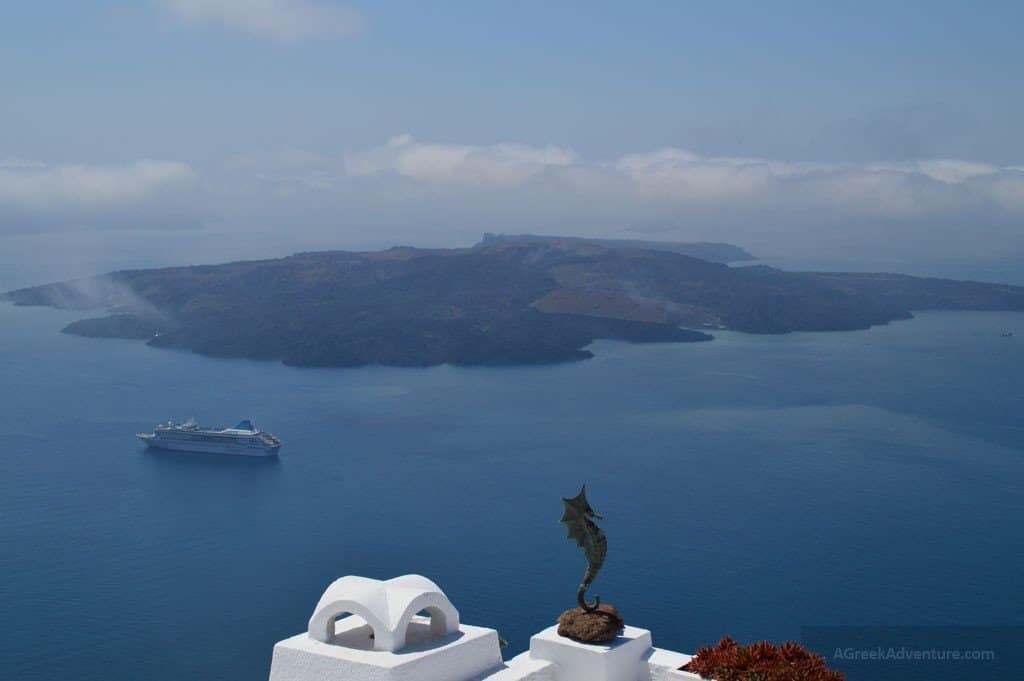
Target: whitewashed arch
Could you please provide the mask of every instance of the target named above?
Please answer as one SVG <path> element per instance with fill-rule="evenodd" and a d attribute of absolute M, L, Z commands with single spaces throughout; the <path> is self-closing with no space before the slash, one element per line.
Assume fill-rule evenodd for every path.
<path fill-rule="evenodd" d="M 405 647 L 408 630 L 413 617 L 423 610 L 430 615 L 430 637 L 440 637 L 457 632 L 459 628 L 459 614 L 447 597 L 435 583 L 421 575 L 405 575 L 384 581 L 354 576 L 342 577 L 330 585 L 319 601 L 308 625 L 308 637 L 326 643 L 333 643 L 336 619 L 341 615 L 352 614 L 362 618 L 374 630 L 374 650 L 395 652 Z"/>

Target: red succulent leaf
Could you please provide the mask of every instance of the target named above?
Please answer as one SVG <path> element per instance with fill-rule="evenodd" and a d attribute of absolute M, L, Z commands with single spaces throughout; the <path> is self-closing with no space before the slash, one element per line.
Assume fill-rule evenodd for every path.
<path fill-rule="evenodd" d="M 718 681 L 844 681 L 844 674 L 828 668 L 823 657 L 808 650 L 798 643 L 788 642 L 777 647 L 765 640 L 744 646 L 729 637 L 724 637 L 715 647 L 705 646 L 700 648 L 685 669 L 706 678 Z"/>

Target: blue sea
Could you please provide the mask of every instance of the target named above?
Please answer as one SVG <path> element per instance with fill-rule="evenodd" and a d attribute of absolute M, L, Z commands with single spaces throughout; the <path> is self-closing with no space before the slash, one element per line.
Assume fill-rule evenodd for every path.
<path fill-rule="evenodd" d="M 720 331 L 711 343 L 638 345 L 599 341 L 592 361 L 546 367 L 318 370 L 152 349 L 140 342 L 84 339 L 58 333 L 80 313 L 0 305 L 0 456 L 1 676 L 12 679 L 264 680 L 274 642 L 302 630 L 322 590 L 339 575 L 356 574 L 383 578 L 418 571 L 445 588 L 467 623 L 497 627 L 516 653 L 569 606 L 586 565 L 579 549 L 565 539 L 559 497 L 574 494 L 584 481 L 608 537 L 609 557 L 591 592 L 618 606 L 628 623 L 653 630 L 656 645 L 690 652 L 727 634 L 743 641 L 795 639 L 804 625 L 1024 625 L 1024 314 L 944 312 L 859 332 L 754 336 Z M 192 416 L 216 426 L 251 418 L 286 442 L 278 460 L 147 452 L 133 436 L 161 421 Z"/>

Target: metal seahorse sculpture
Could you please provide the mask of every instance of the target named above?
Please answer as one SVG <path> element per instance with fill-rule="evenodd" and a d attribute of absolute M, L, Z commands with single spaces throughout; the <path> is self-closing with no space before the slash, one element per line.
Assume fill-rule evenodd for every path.
<path fill-rule="evenodd" d="M 578 546 L 582 547 L 588 562 L 588 566 L 577 593 L 577 603 L 586 612 L 591 612 L 597 609 L 600 604 L 600 597 L 596 597 L 593 603 L 586 602 L 586 592 L 596 577 L 604 562 L 607 551 L 607 543 L 604 532 L 591 519 L 604 520 L 590 506 L 586 497 L 586 488 L 584 484 L 577 496 L 570 498 L 563 498 L 564 512 L 560 522 L 566 525 L 568 529 L 567 538 L 575 540 Z"/>

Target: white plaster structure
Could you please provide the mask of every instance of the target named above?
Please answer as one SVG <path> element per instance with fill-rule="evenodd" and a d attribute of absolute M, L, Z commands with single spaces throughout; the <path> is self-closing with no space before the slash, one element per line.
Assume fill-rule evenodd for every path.
<path fill-rule="evenodd" d="M 330 585 L 319 601 L 308 625 L 308 637 L 329 644 L 336 637 L 335 624 L 340 615 L 348 614 L 360 616 L 374 631 L 373 650 L 394 652 L 406 647 L 406 637 L 413 618 L 419 612 L 430 613 L 430 634 L 437 639 L 459 631 L 459 613 L 437 585 L 427 578 L 417 575 L 406 575 L 385 581 L 353 576 L 340 578 Z"/>
<path fill-rule="evenodd" d="M 423 576 L 408 575 L 384 581 L 352 576 L 340 578 L 327 588 L 310 618 L 307 631 L 275 644 L 269 681 L 699 681 L 700 677 L 678 669 L 692 658 L 686 654 L 653 648 L 650 631 L 629 626 L 615 639 L 605 644 L 584 644 L 559 636 L 554 625 L 531 637 L 529 650 L 506 662 L 502 660 L 498 636 L 495 630 L 461 624 L 458 612 L 437 585 Z"/>

